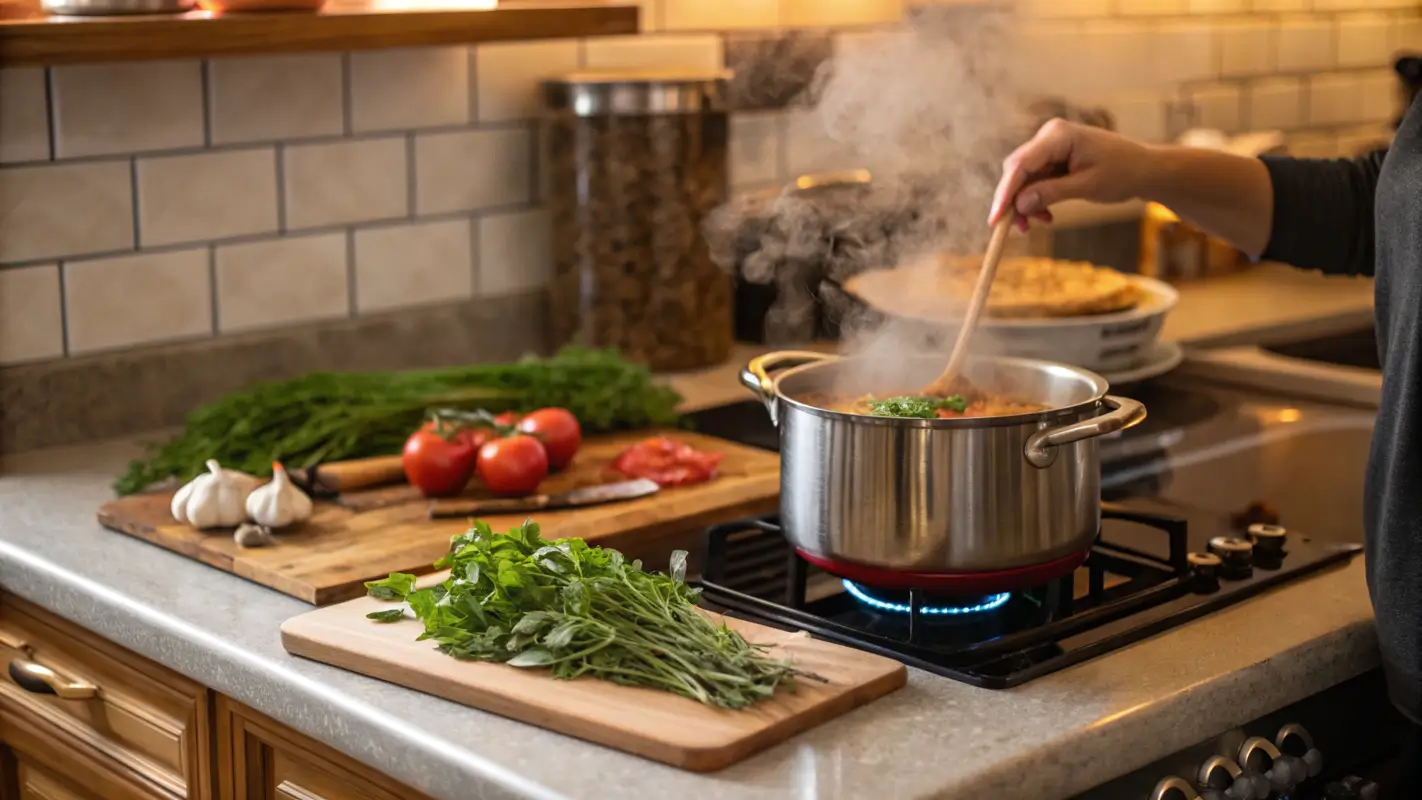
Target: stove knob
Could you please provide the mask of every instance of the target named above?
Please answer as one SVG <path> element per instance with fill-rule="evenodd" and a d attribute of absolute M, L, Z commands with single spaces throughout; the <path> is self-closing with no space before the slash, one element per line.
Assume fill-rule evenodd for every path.
<path fill-rule="evenodd" d="M 1230 790 L 1242 775 L 1242 770 L 1234 761 L 1224 756 L 1214 755 L 1204 761 L 1198 771 L 1196 783 L 1203 789 Z"/>
<path fill-rule="evenodd" d="M 1217 536 L 1208 541 L 1208 551 L 1217 556 L 1221 561 L 1220 573 L 1223 578 L 1230 580 L 1243 580 L 1252 576 L 1252 562 L 1253 544 L 1247 539 L 1230 536 Z"/>
<path fill-rule="evenodd" d="M 1197 593 L 1206 594 L 1216 591 L 1219 586 L 1219 573 L 1222 561 L 1219 557 L 1211 553 L 1202 553 L 1192 552 L 1186 555 L 1190 570 L 1191 589 Z"/>
<path fill-rule="evenodd" d="M 1274 738 L 1274 743 L 1281 752 L 1296 756 L 1303 757 L 1308 751 L 1313 749 L 1314 745 L 1312 737 L 1304 727 L 1295 723 L 1290 723 L 1281 727 Z"/>
<path fill-rule="evenodd" d="M 1321 752 L 1315 748 L 1310 748 L 1301 759 L 1307 767 L 1308 777 L 1312 778 L 1318 776 L 1323 771 L 1323 758 Z"/>
<path fill-rule="evenodd" d="M 1189 782 L 1176 776 L 1170 776 L 1159 782 L 1150 795 L 1150 800 L 1201 800 L 1200 796 Z"/>
<path fill-rule="evenodd" d="M 1380 796 L 1380 786 L 1375 782 L 1370 781 L 1363 784 L 1357 791 L 1358 800 L 1379 800 Z"/>
<path fill-rule="evenodd" d="M 1259 783 L 1248 772 L 1239 776 L 1225 793 L 1226 797 L 1230 800 L 1267 800 L 1268 785 L 1267 781 L 1264 782 L 1265 790 L 1262 795 L 1259 791 Z"/>
<path fill-rule="evenodd" d="M 1207 789 L 1200 796 L 1200 800 L 1231 800 L 1231 798 L 1223 791 L 1215 789 Z"/>
<path fill-rule="evenodd" d="M 1266 569 L 1277 569 L 1281 564 L 1285 554 L 1285 546 L 1287 538 L 1287 530 L 1281 526 L 1266 524 L 1253 524 L 1248 527 L 1248 535 L 1254 546 L 1253 558 L 1256 565 Z"/>

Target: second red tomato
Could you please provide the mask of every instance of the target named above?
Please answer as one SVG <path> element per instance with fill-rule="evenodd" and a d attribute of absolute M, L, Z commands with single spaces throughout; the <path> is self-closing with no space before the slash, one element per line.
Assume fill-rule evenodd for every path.
<path fill-rule="evenodd" d="M 532 412 L 520 420 L 517 426 L 519 431 L 537 438 L 546 448 L 550 470 L 561 470 L 569 464 L 580 447 L 581 439 L 581 430 L 579 422 L 571 412 L 561 408 L 546 408 Z"/>
<path fill-rule="evenodd" d="M 549 461 L 547 451 L 538 440 L 530 436 L 519 434 L 510 437 L 488 441 L 478 451 L 477 476 L 491 492 L 503 495 L 525 495 L 534 492 L 549 472 Z"/>

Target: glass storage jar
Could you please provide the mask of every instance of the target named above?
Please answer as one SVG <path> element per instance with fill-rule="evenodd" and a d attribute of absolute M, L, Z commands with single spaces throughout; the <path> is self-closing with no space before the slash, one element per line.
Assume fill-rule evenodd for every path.
<path fill-rule="evenodd" d="M 613 347 L 656 370 L 684 370 L 719 364 L 729 357 L 733 340 L 732 277 L 713 263 L 700 228 L 706 215 L 728 198 L 726 87 L 730 73 L 634 72 L 580 73 L 544 81 L 544 132 L 548 201 L 552 222 L 553 276 L 549 287 L 552 344 L 578 343 L 596 347 Z"/>

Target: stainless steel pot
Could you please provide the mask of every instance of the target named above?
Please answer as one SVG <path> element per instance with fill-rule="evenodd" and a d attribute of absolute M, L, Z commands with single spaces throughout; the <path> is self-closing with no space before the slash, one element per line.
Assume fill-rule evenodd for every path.
<path fill-rule="evenodd" d="M 863 358 L 844 358 L 812 352 L 784 351 L 756 358 L 741 372 L 742 383 L 761 398 L 781 433 L 781 525 L 792 546 L 822 559 L 889 570 L 940 573 L 994 572 L 1044 564 L 1087 550 L 1100 526 L 1100 473 L 1097 437 L 1137 424 L 1145 418 L 1145 406 L 1134 400 L 1106 395 L 1107 381 L 1092 373 L 1062 364 L 1014 358 L 982 358 L 968 362 L 963 376 L 983 390 L 1046 406 L 1048 410 L 1011 416 L 955 419 L 884 418 L 825 410 L 804 399 L 828 393 L 853 395 L 927 385 L 943 367 L 938 356 L 913 356 L 891 365 Z"/>

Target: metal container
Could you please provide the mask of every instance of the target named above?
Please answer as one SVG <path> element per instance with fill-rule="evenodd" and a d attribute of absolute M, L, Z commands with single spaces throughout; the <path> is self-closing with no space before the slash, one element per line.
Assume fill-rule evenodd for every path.
<path fill-rule="evenodd" d="M 183 13 L 193 9 L 196 5 L 195 0 L 41 0 L 41 8 L 48 14 L 59 16 L 116 16 Z"/>
<path fill-rule="evenodd" d="M 755 358 L 741 373 L 742 383 L 761 398 L 781 433 L 781 524 L 790 543 L 808 555 L 832 562 L 917 573 L 988 573 L 1037 566 L 1087 551 L 1100 527 L 1100 471 L 1097 437 L 1137 424 L 1145 418 L 1145 407 L 1137 401 L 1107 395 L 1107 381 L 1093 373 L 1056 363 L 1012 358 L 981 358 L 969 362 L 963 376 L 983 390 L 1048 407 L 1042 412 L 996 417 L 949 419 L 884 418 L 826 410 L 800 399 L 826 393 L 851 394 L 890 389 L 873 376 L 890 374 L 882 363 L 791 350 Z M 937 376 L 944 363 L 939 356 L 915 356 L 893 365 L 894 386 L 924 386 Z"/>
<path fill-rule="evenodd" d="M 733 344 L 732 276 L 713 263 L 701 230 L 704 217 L 728 199 L 728 117 L 725 97 L 729 73 L 618 72 L 576 74 L 545 82 L 545 140 L 554 273 L 550 285 L 550 334 L 555 345 L 575 342 L 598 347 L 616 347 L 628 357 L 659 370 L 694 369 L 724 362 Z"/>

